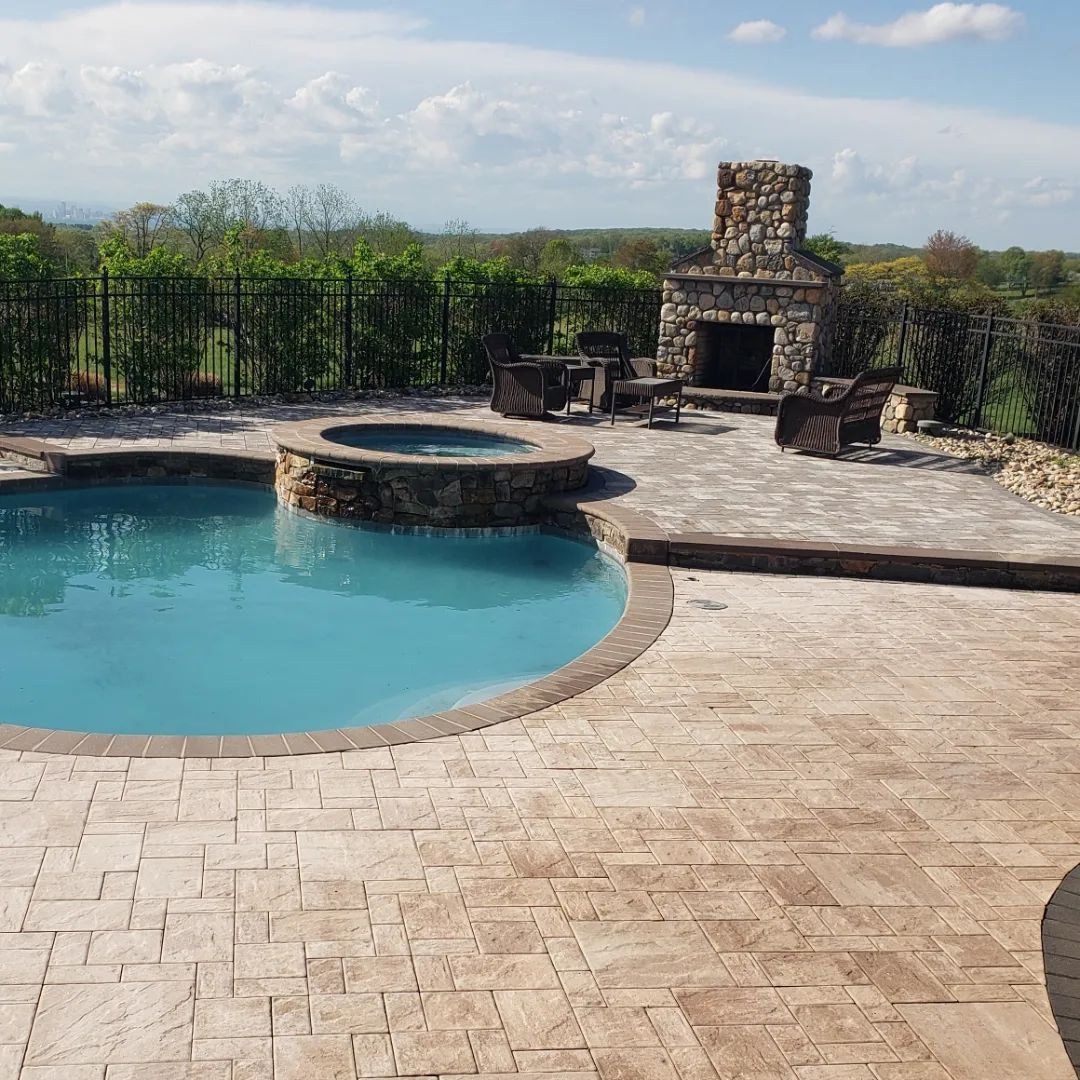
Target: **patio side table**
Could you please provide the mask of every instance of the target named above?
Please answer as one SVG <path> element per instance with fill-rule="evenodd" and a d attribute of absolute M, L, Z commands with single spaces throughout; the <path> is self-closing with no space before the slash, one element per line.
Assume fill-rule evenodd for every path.
<path fill-rule="evenodd" d="M 642 400 L 648 400 L 648 428 L 653 428 L 654 409 L 657 398 L 674 395 L 676 399 L 674 424 L 678 424 L 680 416 L 683 384 L 682 380 L 651 377 L 640 377 L 632 379 L 617 379 L 611 385 L 609 394 L 611 402 L 611 424 L 614 425 L 617 399 L 620 395 L 626 397 L 636 397 Z"/>
<path fill-rule="evenodd" d="M 580 396 L 582 383 L 589 382 L 589 393 L 588 400 L 589 412 L 593 413 L 595 390 L 595 366 L 581 362 L 579 356 L 558 356 L 535 354 L 523 354 L 521 358 L 527 361 L 554 362 L 561 365 L 563 382 L 567 390 L 566 415 L 570 414 L 571 406 L 576 394 Z"/>

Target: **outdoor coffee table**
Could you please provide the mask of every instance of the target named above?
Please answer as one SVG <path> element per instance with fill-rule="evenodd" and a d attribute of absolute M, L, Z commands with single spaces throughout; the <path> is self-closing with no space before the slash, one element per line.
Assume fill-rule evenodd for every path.
<path fill-rule="evenodd" d="M 675 395 L 676 399 L 674 424 L 678 424 L 681 410 L 682 380 L 651 377 L 640 377 L 632 379 L 617 379 L 612 382 L 609 394 L 611 405 L 611 425 L 615 423 L 616 404 L 619 396 L 636 397 L 642 400 L 648 400 L 648 428 L 652 428 L 656 398 Z"/>

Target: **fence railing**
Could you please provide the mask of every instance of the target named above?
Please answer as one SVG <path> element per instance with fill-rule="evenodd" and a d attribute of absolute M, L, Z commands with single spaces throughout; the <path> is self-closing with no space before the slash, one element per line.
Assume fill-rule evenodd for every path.
<path fill-rule="evenodd" d="M 656 355 L 661 291 L 441 280 L 296 279 L 231 277 L 135 278 L 103 275 L 98 278 L 0 282 L 0 413 L 88 403 L 134 403 L 294 392 L 480 384 L 488 377 L 480 338 L 495 329 L 511 331 L 523 351 L 572 355 L 574 334 L 585 329 L 626 331 L 636 355 Z M 865 368 L 899 363 L 906 382 L 938 392 L 938 417 L 955 423 L 1032 436 L 1063 447 L 1080 449 L 1080 327 L 901 305 L 886 298 L 858 301 L 845 296 L 840 303 L 829 354 L 820 373 L 851 377 Z"/>
<path fill-rule="evenodd" d="M 937 418 L 961 425 L 1029 436 L 1066 448 L 1080 449 L 1080 326 L 1044 323 L 993 315 L 913 308 L 907 305 L 866 304 L 844 301 L 839 306 L 828 370 L 829 374 L 850 377 L 868 368 L 898 364 L 906 383 L 938 392 Z"/>
<path fill-rule="evenodd" d="M 656 354 L 660 290 L 625 290 L 566 286 L 555 283 L 523 284 L 437 280 L 300 279 L 231 277 L 138 278 L 103 275 L 95 279 L 0 281 L 0 413 L 96 402 L 149 404 L 169 400 L 286 393 L 304 390 L 337 390 L 481 384 L 488 377 L 481 336 L 500 329 L 511 332 L 523 351 L 570 354 L 575 334 L 583 330 L 625 330 L 637 355 Z"/>

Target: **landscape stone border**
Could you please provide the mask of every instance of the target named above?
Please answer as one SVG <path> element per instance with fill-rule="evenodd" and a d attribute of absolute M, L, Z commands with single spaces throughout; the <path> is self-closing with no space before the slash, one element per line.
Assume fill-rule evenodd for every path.
<path fill-rule="evenodd" d="M 583 487 L 588 479 L 588 461 L 596 451 L 590 442 L 540 424 L 527 431 L 501 424 L 456 418 L 447 419 L 420 413 L 404 413 L 394 417 L 348 416 L 279 425 L 269 432 L 278 448 L 276 482 L 279 497 L 286 505 L 320 515 L 403 526 L 468 529 L 512 527 L 543 521 L 545 496 Z M 521 452 L 495 456 L 437 456 L 397 453 L 343 444 L 332 439 L 333 432 L 347 429 L 379 433 L 399 429 L 503 438 L 527 446 Z"/>
<path fill-rule="evenodd" d="M 0 748 L 104 756 L 169 757 L 230 757 L 292 755 L 397 744 L 479 729 L 559 703 L 601 683 L 642 654 L 663 632 L 672 615 L 673 589 L 669 566 L 696 569 L 800 574 L 1080 592 L 1080 558 L 725 536 L 702 533 L 669 534 L 646 517 L 606 494 L 602 477 L 595 470 L 588 484 L 580 490 L 547 496 L 541 521 L 567 531 L 591 535 L 621 556 L 629 585 L 628 605 L 618 625 L 592 649 L 549 676 L 480 704 L 392 724 L 266 736 L 113 736 L 0 725 Z M 163 450 L 117 447 L 64 452 L 41 440 L 0 438 L 0 451 L 17 441 L 21 455 L 48 463 L 55 472 L 20 470 L 0 472 L 0 493 L 125 481 L 229 481 L 274 486 L 275 455 L 250 450 Z"/>

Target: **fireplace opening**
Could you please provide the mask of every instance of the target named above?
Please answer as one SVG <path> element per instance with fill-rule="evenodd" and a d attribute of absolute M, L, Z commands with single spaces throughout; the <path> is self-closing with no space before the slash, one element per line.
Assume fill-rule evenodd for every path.
<path fill-rule="evenodd" d="M 774 339 L 774 327 L 710 322 L 699 320 L 695 324 L 696 339 L 691 385 L 700 387 L 764 393 L 768 391 L 772 362 Z"/>

